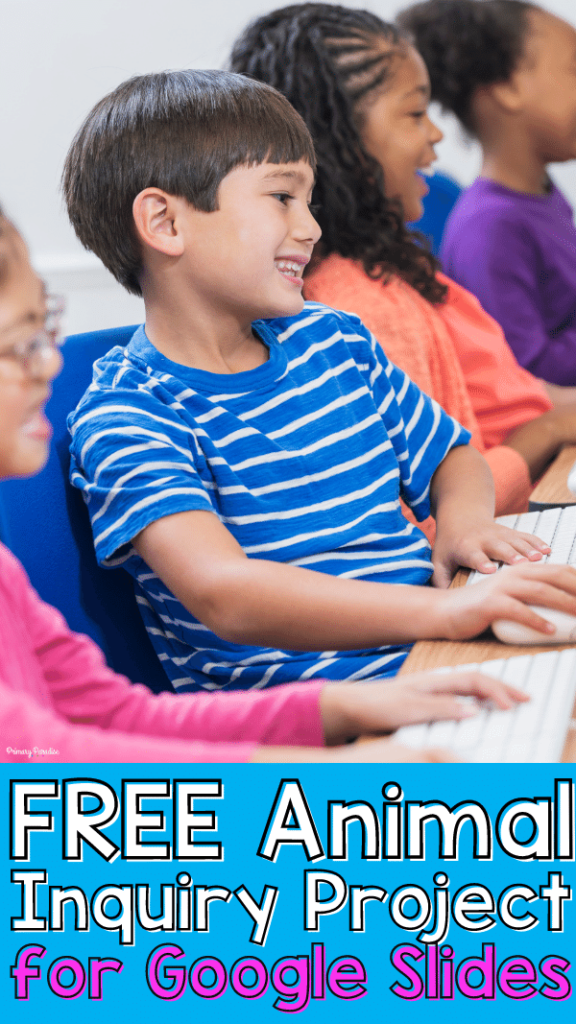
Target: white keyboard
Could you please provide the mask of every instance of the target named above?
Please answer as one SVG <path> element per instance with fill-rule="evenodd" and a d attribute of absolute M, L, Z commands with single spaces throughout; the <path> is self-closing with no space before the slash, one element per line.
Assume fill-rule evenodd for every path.
<path fill-rule="evenodd" d="M 462 760 L 480 763 L 554 763 L 560 760 L 570 725 L 576 690 L 576 650 L 554 651 L 495 660 L 484 663 L 436 670 L 446 672 L 474 669 L 515 686 L 530 696 L 530 701 L 505 711 L 496 708 L 490 703 L 481 707 L 477 715 L 461 721 L 444 721 L 400 728 L 394 735 L 395 740 L 412 748 L 440 747 L 450 750 Z"/>
<path fill-rule="evenodd" d="M 551 554 L 539 561 L 555 564 L 576 565 L 576 506 L 558 507 L 546 510 L 499 517 L 496 521 L 501 524 L 525 533 L 533 534 L 552 547 Z M 488 577 L 484 573 L 472 572 L 467 580 L 467 584 L 473 584 Z"/>

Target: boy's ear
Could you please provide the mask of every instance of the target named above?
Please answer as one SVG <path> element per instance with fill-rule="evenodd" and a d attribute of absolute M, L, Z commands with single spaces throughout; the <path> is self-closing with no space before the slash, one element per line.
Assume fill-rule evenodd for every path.
<path fill-rule="evenodd" d="M 140 192 L 136 197 L 133 203 L 133 215 L 136 231 L 140 241 L 147 246 L 170 256 L 181 256 L 184 245 L 182 234 L 179 230 L 178 215 L 180 211 L 181 201 L 160 189 L 153 187 L 149 187 Z"/>

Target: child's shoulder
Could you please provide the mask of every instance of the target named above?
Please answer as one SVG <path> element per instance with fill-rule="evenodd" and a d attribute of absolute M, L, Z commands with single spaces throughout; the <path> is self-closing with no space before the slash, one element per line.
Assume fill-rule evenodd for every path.
<path fill-rule="evenodd" d="M 180 389 L 179 381 L 172 382 L 170 374 L 164 373 L 155 363 L 152 346 L 146 337 L 143 327 L 139 327 L 125 347 L 115 346 L 94 363 L 91 381 L 75 409 L 68 417 L 68 425 L 70 429 L 83 417 L 92 410 L 101 410 L 103 416 L 105 408 L 119 415 L 127 403 L 144 414 L 148 406 L 153 409 L 159 399 L 165 406 L 173 402 L 173 392 Z"/>
<path fill-rule="evenodd" d="M 448 231 L 456 225 L 471 225 L 488 234 L 501 223 L 515 226 L 530 224 L 542 217 L 547 218 L 557 209 L 570 208 L 566 198 L 552 181 L 549 192 L 544 195 L 527 193 L 518 191 L 486 178 L 480 177 L 462 192 L 449 217 L 447 227 Z"/>
<path fill-rule="evenodd" d="M 266 325 L 274 331 L 279 342 L 284 343 L 298 334 L 300 345 L 303 338 L 308 340 L 311 345 L 323 334 L 328 335 L 338 330 L 346 340 L 367 340 L 369 333 L 359 317 L 353 313 L 337 309 L 315 301 L 305 301 L 302 313 L 289 317 L 280 317 L 264 321 Z"/>
<path fill-rule="evenodd" d="M 115 346 L 94 362 L 91 383 L 87 393 L 93 390 L 100 390 L 137 387 L 145 380 L 153 376 L 155 372 L 145 357 L 144 344 L 147 341 L 143 326 L 137 328 L 126 346 Z"/>
<path fill-rule="evenodd" d="M 460 195 L 449 217 L 448 226 L 460 222 L 475 222 L 479 224 L 485 224 L 494 217 L 516 219 L 521 208 L 520 204 L 516 202 L 514 193 L 495 182 L 485 178 L 478 178 L 467 188 Z"/>
<path fill-rule="evenodd" d="M 479 178 L 461 194 L 447 221 L 440 253 L 441 259 L 447 271 L 458 277 L 456 270 L 457 262 L 463 258 L 484 259 L 488 256 L 505 264 L 507 259 L 507 247 L 512 242 L 531 249 L 534 245 L 534 219 L 541 212 L 532 204 L 524 202 L 524 198 L 529 200 L 535 197 L 526 197 L 487 179 Z"/>

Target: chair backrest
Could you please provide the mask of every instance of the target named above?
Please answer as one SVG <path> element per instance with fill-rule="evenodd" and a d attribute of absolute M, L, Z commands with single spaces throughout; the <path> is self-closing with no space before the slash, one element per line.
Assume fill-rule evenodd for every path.
<path fill-rule="evenodd" d="M 413 229 L 419 231 L 429 239 L 432 251 L 435 255 L 439 253 L 446 222 L 454 206 L 462 191 L 462 187 L 452 178 L 443 172 L 436 172 L 426 180 L 430 190 L 423 200 L 424 212 L 420 220 L 409 225 Z"/>
<path fill-rule="evenodd" d="M 60 610 L 73 630 L 89 634 L 102 649 L 110 666 L 135 681 L 143 682 L 155 691 L 172 688 L 154 652 L 137 608 L 131 579 L 123 569 L 103 570 L 96 563 L 89 519 L 81 494 L 69 484 L 69 438 L 66 425 L 67 414 L 73 410 L 92 379 L 92 363 L 114 346 L 127 344 L 136 327 L 124 327 L 115 329 L 70 336 L 63 345 L 64 367 L 53 386 L 53 392 L 46 411 L 53 428 L 53 441 L 48 463 L 41 473 L 29 479 L 4 481 L 0 483 L 0 528 L 3 540 L 23 564 L 34 586 L 42 598 Z"/>

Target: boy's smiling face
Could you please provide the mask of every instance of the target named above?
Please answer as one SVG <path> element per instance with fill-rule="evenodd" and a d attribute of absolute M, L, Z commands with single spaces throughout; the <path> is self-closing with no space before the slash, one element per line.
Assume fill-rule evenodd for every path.
<path fill-rule="evenodd" d="M 314 179 L 312 167 L 305 161 L 280 165 L 268 163 L 236 167 L 223 179 L 218 192 L 218 209 L 207 214 L 186 204 L 179 225 L 185 241 L 181 258 L 191 292 L 207 313 L 211 308 L 219 316 L 231 316 L 243 325 L 255 319 L 298 314 L 303 308 L 302 287 L 303 272 L 321 232 L 309 208 Z"/>

